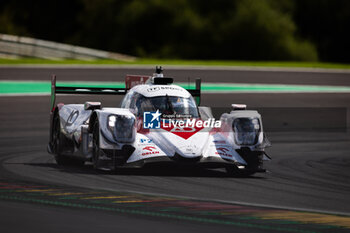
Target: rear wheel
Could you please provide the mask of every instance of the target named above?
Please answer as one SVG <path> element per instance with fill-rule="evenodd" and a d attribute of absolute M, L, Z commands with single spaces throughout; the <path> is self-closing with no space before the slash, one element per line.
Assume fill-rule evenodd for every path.
<path fill-rule="evenodd" d="M 97 120 L 94 124 L 93 129 L 93 152 L 92 161 L 94 169 L 98 169 L 99 167 L 99 160 L 101 151 L 99 141 L 99 124 Z"/>
<path fill-rule="evenodd" d="M 55 159 L 57 164 L 60 165 L 83 165 L 85 161 L 72 158 L 70 158 L 62 154 L 64 144 L 67 139 L 62 135 L 60 128 L 60 119 L 58 114 L 55 114 L 54 120 L 53 123 L 52 144 L 52 149 L 55 155 Z"/>

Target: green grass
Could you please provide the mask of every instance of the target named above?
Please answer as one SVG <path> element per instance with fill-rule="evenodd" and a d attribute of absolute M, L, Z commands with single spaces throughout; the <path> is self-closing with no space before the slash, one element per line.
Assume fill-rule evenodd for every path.
<path fill-rule="evenodd" d="M 158 59 L 138 59 L 135 61 L 130 62 L 111 60 L 94 60 L 90 61 L 78 60 L 51 60 L 31 58 L 22 58 L 20 59 L 0 59 L 0 65 L 14 65 L 31 64 L 38 65 L 36 64 L 63 65 L 164 65 L 198 66 L 230 66 L 235 67 L 239 66 L 252 67 L 278 67 L 297 68 L 295 67 L 304 68 L 316 68 L 339 69 L 350 69 L 350 64 L 331 63 L 317 62 L 303 62 L 275 61 L 235 61 L 213 60 L 180 60 Z"/>

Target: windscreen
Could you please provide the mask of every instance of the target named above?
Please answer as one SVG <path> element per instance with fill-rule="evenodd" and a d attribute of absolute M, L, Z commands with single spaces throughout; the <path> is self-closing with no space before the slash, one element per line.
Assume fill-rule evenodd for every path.
<path fill-rule="evenodd" d="M 189 115 L 193 118 L 198 118 L 199 115 L 195 101 L 192 97 L 187 98 L 174 96 L 170 96 L 146 97 L 142 96 L 139 100 L 136 107 L 138 108 L 138 115 L 142 115 L 144 111 L 145 112 L 151 111 L 155 111 L 159 110 L 163 115 L 170 115 L 174 114 L 179 115 Z"/>

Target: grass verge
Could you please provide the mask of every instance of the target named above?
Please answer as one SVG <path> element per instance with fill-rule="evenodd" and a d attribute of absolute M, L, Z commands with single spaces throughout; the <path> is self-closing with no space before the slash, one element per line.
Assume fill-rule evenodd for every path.
<path fill-rule="evenodd" d="M 52 60 L 31 58 L 9 59 L 4 59 L 0 58 L 0 65 L 36 65 L 41 64 L 56 65 L 170 65 L 193 66 L 225 66 L 238 67 L 242 66 L 247 67 L 274 67 L 297 68 L 315 68 L 338 69 L 350 69 L 350 64 L 333 63 L 315 62 L 300 62 L 278 61 L 234 61 L 212 60 L 179 60 L 157 59 L 138 59 L 135 61 L 130 62 L 111 60 L 93 60 L 89 61 L 81 60 Z"/>

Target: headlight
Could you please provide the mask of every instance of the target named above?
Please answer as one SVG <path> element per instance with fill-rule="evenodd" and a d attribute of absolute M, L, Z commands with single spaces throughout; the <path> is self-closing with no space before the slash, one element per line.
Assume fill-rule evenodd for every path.
<path fill-rule="evenodd" d="M 238 118 L 233 121 L 233 125 L 232 125 L 235 137 L 235 141 L 238 145 L 247 146 L 255 145 L 257 143 L 260 130 L 261 129 L 259 119 L 257 118 Z"/>
<path fill-rule="evenodd" d="M 111 132 L 113 136 L 116 141 L 124 143 L 133 142 L 135 137 L 135 130 L 136 132 L 135 125 L 135 119 L 133 116 L 125 115 L 110 115 L 108 118 L 108 128 Z"/>

